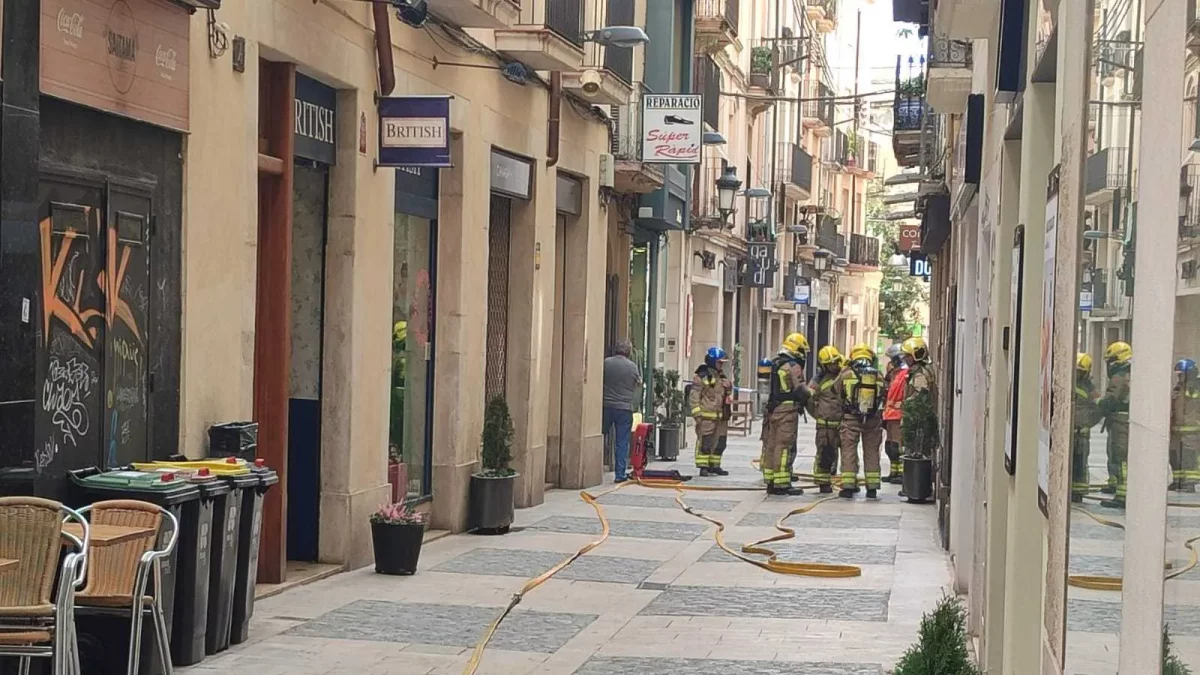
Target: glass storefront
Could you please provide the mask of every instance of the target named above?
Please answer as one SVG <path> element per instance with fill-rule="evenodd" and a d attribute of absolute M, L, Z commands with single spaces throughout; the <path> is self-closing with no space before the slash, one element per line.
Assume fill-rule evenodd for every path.
<path fill-rule="evenodd" d="M 389 445 L 390 479 L 401 483 L 398 490 L 400 498 L 415 499 L 430 497 L 432 488 L 432 425 L 436 268 L 436 198 L 437 194 L 436 169 L 397 169 L 397 207 L 394 219 L 392 310 L 391 315 L 392 339 L 388 441 Z"/>

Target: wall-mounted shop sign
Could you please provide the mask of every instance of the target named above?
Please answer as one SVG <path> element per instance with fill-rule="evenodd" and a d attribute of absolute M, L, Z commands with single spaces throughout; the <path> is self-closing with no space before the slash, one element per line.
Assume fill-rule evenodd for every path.
<path fill-rule="evenodd" d="M 657 163 L 700 164 L 702 142 L 701 95 L 695 94 L 647 95 L 642 96 L 642 158 L 644 162 Z"/>
<path fill-rule="evenodd" d="M 40 27 L 40 89 L 42 93 L 108 112 L 176 130 L 187 131 L 189 127 L 189 14 L 184 8 L 159 0 L 42 0 Z"/>
<path fill-rule="evenodd" d="M 924 281 L 928 282 L 930 277 L 931 270 L 931 266 L 926 255 L 918 253 L 909 254 L 910 276 L 921 277 Z"/>
<path fill-rule="evenodd" d="M 438 218 L 438 169 L 430 167 L 397 167 L 395 173 L 395 212 L 433 220 Z"/>
<path fill-rule="evenodd" d="M 906 254 L 920 247 L 921 227 L 919 223 L 904 223 L 899 226 L 898 247 L 900 252 Z"/>
<path fill-rule="evenodd" d="M 518 157 L 493 149 L 491 153 L 491 190 L 502 195 L 522 199 L 529 199 L 531 195 L 532 183 L 532 161 Z"/>
<path fill-rule="evenodd" d="M 798 277 L 793 288 L 793 297 L 791 298 L 794 303 L 801 305 L 807 305 L 811 304 L 812 294 L 811 282 L 809 278 L 804 277 Z"/>
<path fill-rule="evenodd" d="M 450 96 L 409 96 L 381 98 L 378 103 L 380 121 L 378 165 L 395 167 L 406 166 L 451 167 L 450 144 Z"/>
<path fill-rule="evenodd" d="M 756 242 L 747 244 L 747 249 L 749 261 L 749 270 L 747 286 L 762 288 L 769 288 L 774 286 L 774 274 L 778 267 L 778 262 L 775 255 L 775 243 Z"/>
<path fill-rule="evenodd" d="M 814 309 L 828 311 L 831 307 L 831 287 L 829 283 L 821 279 L 813 278 L 811 282 L 812 287 L 811 292 L 811 305 Z"/>
<path fill-rule="evenodd" d="M 295 156 L 333 166 L 336 161 L 336 90 L 302 74 L 296 73 L 294 108 L 294 122 Z"/>
<path fill-rule="evenodd" d="M 556 208 L 558 212 L 573 215 L 580 215 L 582 211 L 582 183 L 577 179 L 558 173 L 556 183 Z"/>

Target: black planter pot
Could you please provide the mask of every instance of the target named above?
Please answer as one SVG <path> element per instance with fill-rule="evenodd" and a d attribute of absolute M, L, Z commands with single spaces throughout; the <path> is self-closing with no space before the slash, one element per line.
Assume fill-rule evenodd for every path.
<path fill-rule="evenodd" d="M 658 447 L 658 459 L 662 461 L 676 461 L 678 458 L 678 450 L 680 446 L 680 442 L 682 430 L 680 427 L 674 427 L 663 426 L 659 428 Z"/>
<path fill-rule="evenodd" d="M 411 575 L 416 572 L 424 535 L 424 524 L 402 524 L 371 523 L 376 573 L 392 575 Z"/>
<path fill-rule="evenodd" d="M 931 458 L 903 456 L 902 460 L 904 465 L 903 485 L 904 490 L 910 503 L 927 503 L 933 496 L 933 466 Z"/>
<path fill-rule="evenodd" d="M 477 534 L 503 534 L 508 532 L 514 518 L 514 496 L 517 473 L 504 477 L 492 477 L 476 474 L 471 476 L 468 519 L 468 531 Z"/>

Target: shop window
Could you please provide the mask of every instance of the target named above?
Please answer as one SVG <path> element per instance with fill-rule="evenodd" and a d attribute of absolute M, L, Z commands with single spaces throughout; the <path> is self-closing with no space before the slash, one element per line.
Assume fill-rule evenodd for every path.
<path fill-rule="evenodd" d="M 431 495 L 432 436 L 431 421 L 433 360 L 435 225 L 427 219 L 396 213 L 394 232 L 391 374 L 390 384 L 389 457 L 394 467 L 392 479 L 402 481 L 400 497 L 421 498 Z"/>

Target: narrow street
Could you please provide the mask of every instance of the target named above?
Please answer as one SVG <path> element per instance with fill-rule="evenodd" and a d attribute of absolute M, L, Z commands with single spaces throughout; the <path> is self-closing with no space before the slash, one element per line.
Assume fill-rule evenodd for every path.
<path fill-rule="evenodd" d="M 782 560 L 861 565 L 860 578 L 830 579 L 778 575 L 739 561 L 715 547 L 714 528 L 677 508 L 673 491 L 631 486 L 599 499 L 613 527 L 608 541 L 529 594 L 502 625 L 485 653 L 479 673 L 587 675 L 722 674 L 883 675 L 914 640 L 921 615 L 949 590 L 950 561 L 937 543 L 935 507 L 905 504 L 888 485 L 877 502 L 833 500 L 789 521 L 797 537 L 773 546 Z M 181 672 L 193 675 L 460 674 L 483 630 L 527 579 L 542 573 L 600 534 L 600 520 L 575 491 L 555 490 L 540 507 L 519 511 L 515 530 L 500 538 L 462 535 L 443 538 L 424 547 L 419 574 L 409 578 L 377 575 L 370 568 L 336 576 L 265 600 L 257 605 L 250 642 Z M 776 534 L 772 525 L 782 513 L 817 500 L 815 490 L 794 498 L 767 497 L 761 491 L 688 492 L 687 504 L 727 524 L 726 541 L 737 545 Z M 753 487 L 759 478 L 750 461 L 758 453 L 757 430 L 749 438 L 731 437 L 725 461 L 730 477 L 695 479 L 694 484 Z M 802 426 L 799 471 L 812 471 L 812 423 Z"/>

